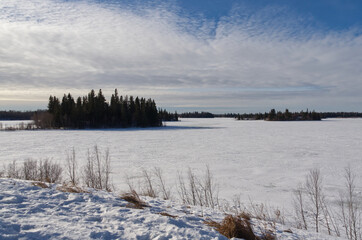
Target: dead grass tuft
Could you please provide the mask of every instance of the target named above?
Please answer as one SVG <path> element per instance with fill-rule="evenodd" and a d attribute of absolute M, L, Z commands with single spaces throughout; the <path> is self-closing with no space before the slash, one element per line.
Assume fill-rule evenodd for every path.
<path fill-rule="evenodd" d="M 227 215 L 220 224 L 214 221 L 206 221 L 205 223 L 210 226 L 215 228 L 220 233 L 228 238 L 241 238 L 247 240 L 260 240 L 260 238 L 255 235 L 252 228 L 249 220 L 247 219 L 242 218 L 238 216 Z"/>
<path fill-rule="evenodd" d="M 276 237 L 274 233 L 272 232 L 266 232 L 262 235 L 261 240 L 276 240 Z"/>
<path fill-rule="evenodd" d="M 66 186 L 62 185 L 64 186 L 59 186 L 55 189 L 62 192 L 75 193 L 90 193 L 86 191 L 79 187 L 75 186 Z"/>
<path fill-rule="evenodd" d="M 164 212 L 159 212 L 161 213 L 157 213 L 163 216 L 174 218 L 178 217 L 177 216 L 169 214 L 170 213 Z"/>
<path fill-rule="evenodd" d="M 243 212 L 238 215 L 239 217 L 248 221 L 252 220 L 251 219 L 251 215 L 248 213 L 243 211 Z"/>
<path fill-rule="evenodd" d="M 42 182 L 32 182 L 32 185 L 35 186 L 42 188 L 49 188 L 49 187 L 46 183 Z"/>
<path fill-rule="evenodd" d="M 144 207 L 148 207 L 148 205 L 143 201 L 140 198 L 136 191 L 132 190 L 130 193 L 126 193 L 121 196 L 122 199 L 130 203 L 126 206 L 138 209 L 143 209 Z"/>

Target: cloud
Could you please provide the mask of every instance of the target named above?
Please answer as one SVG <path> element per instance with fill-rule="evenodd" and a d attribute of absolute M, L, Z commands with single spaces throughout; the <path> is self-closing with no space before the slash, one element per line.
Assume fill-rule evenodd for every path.
<path fill-rule="evenodd" d="M 0 107 L 5 105 L 5 99 L 44 99 L 45 104 L 49 94 L 61 95 L 67 90 L 83 96 L 91 88 L 102 88 L 106 93 L 117 87 L 126 94 L 144 95 L 155 98 L 161 106 L 178 106 L 189 105 L 212 108 L 211 99 L 220 99 L 215 105 L 233 107 L 237 110 L 246 105 L 259 109 L 271 102 L 283 105 L 287 100 L 294 106 L 302 106 L 307 99 L 317 102 L 323 99 L 328 99 L 324 105 L 313 104 L 318 108 L 327 108 L 332 104 L 344 100 L 346 105 L 356 102 L 361 102 L 362 77 L 362 38 L 357 29 L 340 32 L 325 32 L 309 26 L 310 19 L 295 16 L 286 9 L 273 7 L 266 7 L 255 12 L 249 12 L 242 6 L 235 6 L 228 16 L 223 17 L 217 22 L 208 19 L 191 17 L 179 12 L 177 6 L 157 4 L 153 6 L 109 4 L 83 1 L 29 0 L 1 0 L 0 8 Z M 27 90 L 31 95 L 24 94 Z"/>

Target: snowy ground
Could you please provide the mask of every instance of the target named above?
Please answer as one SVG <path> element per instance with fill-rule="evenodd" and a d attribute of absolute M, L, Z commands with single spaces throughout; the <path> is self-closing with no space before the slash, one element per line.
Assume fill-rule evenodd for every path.
<path fill-rule="evenodd" d="M 207 219 L 219 221 L 224 217 L 223 213 L 204 208 L 183 206 L 172 202 L 149 198 L 145 198 L 145 202 L 150 206 L 143 209 L 135 209 L 127 207 L 128 203 L 115 194 L 98 191 L 91 191 L 91 193 L 66 193 L 56 190 L 57 185 L 50 185 L 50 188 L 40 188 L 27 181 L 0 178 L 0 239 L 133 239 L 227 239 L 203 223 Z M 337 239 L 332 237 L 310 233 L 291 228 L 292 233 L 284 232 L 288 227 L 277 225 L 276 232 L 278 240 L 317 239 Z M 175 217 L 164 216 L 159 213 L 167 213 Z"/>
<path fill-rule="evenodd" d="M 28 124 L 32 124 L 34 122 L 30 120 L 24 120 L 14 121 L 10 120 L 8 121 L 0 121 L 0 130 L 13 127 L 14 128 L 20 128 L 21 126 L 25 126 L 25 128 Z"/>
<path fill-rule="evenodd" d="M 118 190 L 127 190 L 124 178 L 126 174 L 130 176 L 139 176 L 142 169 L 162 168 L 167 182 L 171 186 L 176 186 L 178 171 L 186 172 L 189 166 L 197 173 L 202 173 L 208 164 L 218 184 L 221 198 L 230 199 L 239 194 L 242 201 L 248 203 L 250 199 L 287 210 L 291 208 L 292 193 L 299 183 L 303 182 L 308 171 L 313 168 L 320 168 L 328 200 L 332 202 L 339 198 L 339 193 L 343 186 L 343 169 L 349 165 L 357 175 L 356 183 L 358 192 L 362 192 L 361 164 L 362 119 L 331 119 L 315 122 L 277 122 L 255 121 L 236 121 L 232 119 L 181 119 L 180 122 L 167 123 L 167 127 L 152 129 L 87 130 L 18 131 L 12 132 L 0 131 L 0 164 L 6 164 L 14 160 L 20 162 L 28 158 L 37 159 L 47 158 L 60 162 L 65 162 L 67 152 L 74 148 L 80 165 L 85 161 L 88 149 L 96 145 L 103 150 L 109 148 L 111 159 L 113 181 Z M 175 187 L 173 196 L 177 197 Z"/>

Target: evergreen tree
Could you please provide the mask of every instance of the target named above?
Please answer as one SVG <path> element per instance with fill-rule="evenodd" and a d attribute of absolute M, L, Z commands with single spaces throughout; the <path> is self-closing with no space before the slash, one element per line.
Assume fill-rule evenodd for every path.
<path fill-rule="evenodd" d="M 100 89 L 96 97 L 95 96 L 94 115 L 95 123 L 95 127 L 103 127 L 104 123 L 108 122 L 107 121 L 106 117 L 108 108 L 108 105 L 104 96 L 101 89 Z"/>
<path fill-rule="evenodd" d="M 76 103 L 70 93 L 63 96 L 61 103 L 59 101 L 56 97 L 49 96 L 48 111 L 51 121 L 50 127 L 61 128 L 59 127 L 72 128 L 94 128 L 117 127 L 150 127 L 161 126 L 162 124 L 163 115 L 167 116 L 171 114 L 166 111 L 158 111 L 154 100 L 136 97 L 134 100 L 133 96 L 123 98 L 123 96 L 119 96 L 116 88 L 113 95 L 112 94 L 109 105 L 100 88 L 97 96 L 93 89 L 85 96 L 77 98 Z"/>
<path fill-rule="evenodd" d="M 268 115 L 268 120 L 272 121 L 276 119 L 276 113 L 275 109 L 271 109 L 271 110 Z"/>

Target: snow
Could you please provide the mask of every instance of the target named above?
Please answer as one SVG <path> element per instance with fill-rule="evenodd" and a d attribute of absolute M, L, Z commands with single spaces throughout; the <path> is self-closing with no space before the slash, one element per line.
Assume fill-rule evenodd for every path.
<path fill-rule="evenodd" d="M 227 239 L 212 228 L 204 224 L 204 220 L 211 219 L 219 222 L 225 215 L 221 212 L 205 208 L 184 206 L 171 201 L 148 198 L 143 199 L 149 207 L 142 209 L 136 209 L 128 207 L 128 203 L 115 194 L 88 189 L 89 193 L 69 193 L 56 190 L 58 186 L 54 184 L 46 188 L 37 187 L 28 181 L 0 178 L 0 239 Z M 304 239 L 336 239 L 324 235 L 306 232 L 292 228 L 293 233 L 285 233 L 286 226 L 277 225 L 277 236 L 279 240 Z M 160 213 L 167 213 L 176 217 L 161 216 Z"/>
<path fill-rule="evenodd" d="M 208 164 L 219 187 L 219 197 L 230 200 L 239 195 L 242 202 L 248 203 L 250 198 L 253 202 L 263 203 L 287 211 L 292 211 L 292 191 L 301 183 L 305 181 L 306 174 L 313 168 L 320 168 L 327 198 L 332 203 L 337 200 L 344 184 L 343 180 L 344 168 L 350 166 L 357 175 L 356 182 L 358 192 L 362 193 L 362 166 L 361 162 L 362 148 L 362 119 L 330 119 L 314 122 L 277 122 L 255 121 L 236 121 L 232 119 L 217 119 L 183 119 L 179 122 L 167 122 L 165 127 L 149 129 L 80 130 L 19 131 L 9 132 L 0 131 L 0 164 L 7 164 L 16 159 L 19 164 L 26 159 L 50 159 L 56 162 L 64 163 L 68 152 L 74 147 L 79 164 L 82 165 L 86 161 L 87 151 L 97 145 L 103 151 L 109 148 L 111 159 L 113 183 L 118 190 L 127 190 L 125 175 L 139 179 L 142 169 L 162 168 L 167 185 L 172 186 L 174 199 L 178 198 L 176 187 L 178 172 L 186 173 L 189 166 L 196 173 L 202 175 Z"/>
<path fill-rule="evenodd" d="M 63 238 L 76 239 L 177 239 L 184 237 L 191 239 L 225 239 L 215 231 L 203 224 L 203 218 L 191 214 L 183 213 L 184 207 L 177 207 L 170 209 L 173 203 L 150 199 L 147 204 L 154 206 L 140 210 L 126 207 L 127 203 L 115 194 L 98 191 L 90 193 L 65 193 L 57 191 L 55 184 L 48 189 L 32 186 L 29 182 L 9 179 L 0 179 L 0 239 L 46 239 L 50 238 L 59 239 Z M 179 217 L 175 219 L 157 214 L 168 210 Z"/>
<path fill-rule="evenodd" d="M 16 128 L 17 128 L 23 125 L 23 126 L 27 126 L 29 124 L 33 124 L 33 121 L 31 120 L 16 120 L 18 121 L 13 120 L 10 120 L 6 121 L 0 121 L 0 130 L 13 127 Z"/>

